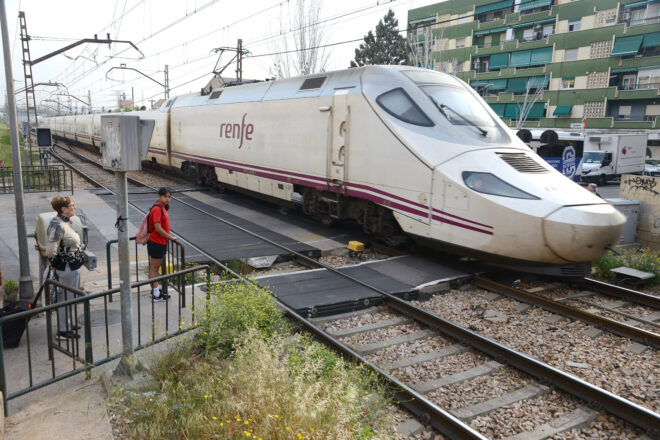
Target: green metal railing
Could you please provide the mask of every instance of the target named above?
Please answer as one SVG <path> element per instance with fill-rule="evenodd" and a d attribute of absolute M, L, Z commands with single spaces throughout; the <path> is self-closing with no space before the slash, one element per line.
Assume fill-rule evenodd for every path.
<path fill-rule="evenodd" d="M 70 191 L 73 195 L 72 169 L 67 169 L 64 165 L 34 166 L 22 166 L 22 175 L 23 189 L 25 193 L 46 192 L 59 192 Z M 14 193 L 13 167 L 0 167 L 0 193 Z"/>
<path fill-rule="evenodd" d="M 121 344 L 117 341 L 115 350 L 111 349 L 108 297 L 120 291 L 119 287 L 109 289 L 99 293 L 87 295 L 81 291 L 62 284 L 49 278 L 44 284 L 46 301 L 45 306 L 0 318 L 0 339 L 4 340 L 3 331 L 8 323 L 24 320 L 26 344 L 11 351 L 12 358 L 17 358 L 19 349 L 23 348 L 28 352 L 23 360 L 26 365 L 28 376 L 28 385 L 16 390 L 8 390 L 7 382 L 8 375 L 14 371 L 24 376 L 24 369 L 12 363 L 12 371 L 7 371 L 5 348 L 0 344 L 0 387 L 3 397 L 5 417 L 8 413 L 7 402 L 18 397 L 83 372 L 89 375 L 92 368 L 119 358 L 122 353 Z M 170 301 L 164 302 L 166 320 L 163 326 L 159 326 L 160 321 L 156 317 L 156 305 L 151 301 L 151 340 L 145 343 L 139 338 L 133 350 L 140 350 L 194 329 L 199 321 L 195 313 L 195 290 L 197 282 L 202 280 L 206 282 L 205 302 L 210 301 L 210 269 L 208 265 L 202 265 L 181 270 L 131 284 L 132 294 L 137 293 L 141 287 L 156 281 L 168 281 L 173 284 L 172 280 L 184 280 L 177 305 L 179 313 L 176 328 L 171 329 L 169 314 Z M 53 322 L 59 323 L 59 316 L 53 321 L 52 314 L 65 307 L 67 317 L 71 317 L 71 324 L 67 318 L 66 331 L 75 332 L 75 324 L 81 324 L 82 338 L 67 338 L 60 336 L 58 331 L 53 332 Z M 47 374 L 42 371 L 35 374 L 33 357 L 36 350 L 44 348 L 39 341 L 44 334 L 48 347 L 48 359 L 50 370 Z M 96 339 L 91 327 L 99 327 L 97 323 L 93 322 L 93 307 L 97 311 L 102 309 L 102 324 L 105 328 L 104 341 Z M 51 288 L 61 289 L 74 295 L 74 299 L 50 304 Z M 190 295 L 191 306 L 188 312 L 189 326 L 182 325 L 182 311 L 184 307 L 186 295 Z M 31 324 L 31 319 L 42 313 L 46 314 L 46 326 L 36 320 Z M 142 323 L 143 308 L 137 307 L 137 321 Z M 71 367 L 61 367 L 70 358 Z M 199 271 L 204 271 L 205 278 L 197 277 Z M 158 327 L 162 327 L 161 337 L 157 337 Z M 58 359 L 55 352 L 66 355 Z M 136 304 L 140 303 L 139 292 Z M 96 332 L 96 337 L 103 336 Z M 33 345 L 38 347 L 33 351 Z M 38 341 L 33 343 L 34 337 Z M 102 354 L 99 359 L 99 350 Z"/>

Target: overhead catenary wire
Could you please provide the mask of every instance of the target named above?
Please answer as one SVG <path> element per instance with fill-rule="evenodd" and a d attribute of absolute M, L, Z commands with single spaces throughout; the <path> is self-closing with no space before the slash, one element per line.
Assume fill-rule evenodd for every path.
<path fill-rule="evenodd" d="M 362 41 L 362 37 L 328 43 L 305 48 L 301 48 L 282 51 L 273 51 L 268 53 L 254 54 L 249 54 L 244 58 L 261 58 L 281 54 L 326 48 Z M 379 1 L 376 5 L 373 5 L 353 11 L 342 13 L 335 17 L 326 18 L 315 23 L 304 26 L 300 28 L 288 31 L 285 33 L 295 32 L 309 26 L 322 24 L 376 7 L 383 6 Z M 414 28 L 409 27 L 399 30 L 399 33 L 407 32 L 413 29 L 424 28 L 452 22 L 463 19 L 478 16 L 473 13 L 426 24 L 422 24 Z M 212 57 L 214 55 L 202 55 L 177 65 L 171 66 L 170 69 L 175 69 L 182 66 L 198 62 Z M 157 31 L 152 33 L 140 41 L 145 41 L 160 33 L 179 22 L 187 17 L 186 16 Z M 79 77 L 74 79 L 72 84 L 76 83 L 93 72 L 98 69 L 99 65 L 82 73 Z M 190 40 L 189 42 L 196 41 L 221 30 L 231 26 L 237 21 L 222 28 L 210 32 Z M 198 80 L 211 73 L 211 71 L 192 80 L 188 80 L 179 85 L 171 87 L 171 90 Z M 155 53 L 144 58 L 150 58 L 164 53 L 170 50 L 174 50 L 183 46 L 181 44 L 165 50 Z M 257 43 L 265 41 L 271 38 L 275 38 L 281 35 L 273 35 L 261 37 L 253 41 Z M 264 10 L 268 10 L 278 6 L 284 3 L 283 1 Z M 522 5 L 533 2 L 535 0 L 527 0 L 520 3 Z M 508 10 L 510 7 L 504 7 L 493 11 L 499 11 Z M 201 6 L 200 10 L 215 2 L 210 2 Z M 136 82 L 142 78 L 137 78 L 128 82 Z M 250 17 L 246 17 L 238 21 L 244 21 Z M 124 49 L 116 55 L 119 55 L 125 51 Z M 155 87 L 147 87 L 146 90 L 154 88 Z M 100 64 L 106 64 L 107 60 L 102 63 Z M 160 93 L 153 95 L 157 97 Z"/>

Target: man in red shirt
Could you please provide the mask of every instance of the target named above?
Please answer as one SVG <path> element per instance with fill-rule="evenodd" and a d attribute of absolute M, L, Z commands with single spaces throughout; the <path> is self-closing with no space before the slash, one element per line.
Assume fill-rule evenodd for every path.
<path fill-rule="evenodd" d="M 147 248 L 150 259 L 149 268 L 149 278 L 153 278 L 158 276 L 158 270 L 162 263 L 166 253 L 168 240 L 176 241 L 178 238 L 170 234 L 170 222 L 168 213 L 171 196 L 170 190 L 162 186 L 158 192 L 158 202 L 151 208 L 149 216 L 148 229 L 151 233 L 147 243 Z M 169 295 L 163 293 L 158 286 L 158 281 L 152 284 L 152 299 L 155 301 L 161 301 L 169 299 Z"/>

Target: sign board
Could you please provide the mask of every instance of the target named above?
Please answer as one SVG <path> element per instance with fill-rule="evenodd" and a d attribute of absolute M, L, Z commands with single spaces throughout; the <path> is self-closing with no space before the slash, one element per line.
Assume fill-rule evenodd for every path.
<path fill-rule="evenodd" d="M 561 157 L 544 157 L 544 160 L 547 162 L 564 175 L 573 181 L 580 182 L 581 175 L 578 173 L 580 162 L 582 161 L 582 157 L 577 156 L 574 146 L 565 146 Z"/>
<path fill-rule="evenodd" d="M 45 160 L 47 161 L 51 159 L 51 157 L 50 153 L 46 152 L 40 152 L 40 156 L 39 156 L 41 160 Z"/>
<path fill-rule="evenodd" d="M 571 129 L 581 129 L 583 128 L 583 124 L 581 123 L 571 123 L 570 126 Z"/>
<path fill-rule="evenodd" d="M 36 128 L 37 145 L 41 148 L 52 148 L 52 139 L 51 132 L 49 128 Z"/>
<path fill-rule="evenodd" d="M 26 137 L 28 136 L 29 132 L 30 125 L 29 124 L 27 121 L 23 121 L 22 126 L 23 132 L 23 136 Z"/>
<path fill-rule="evenodd" d="M 131 115 L 101 115 L 101 141 L 102 163 L 104 168 L 116 171 L 136 171 L 141 169 L 141 161 L 145 159 L 156 121 L 150 120 L 140 120 L 139 116 Z"/>

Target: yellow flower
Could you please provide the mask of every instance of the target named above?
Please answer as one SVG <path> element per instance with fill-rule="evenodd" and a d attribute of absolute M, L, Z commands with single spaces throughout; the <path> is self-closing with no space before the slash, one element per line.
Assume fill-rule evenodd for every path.
<path fill-rule="evenodd" d="M 224 423 L 220 422 L 219 425 L 220 426 L 224 426 Z"/>
<path fill-rule="evenodd" d="M 297 437 L 300 439 L 304 438 L 303 437 L 300 433 L 297 433 Z"/>
<path fill-rule="evenodd" d="M 212 417 L 213 420 L 217 420 L 217 417 L 215 416 Z"/>
<path fill-rule="evenodd" d="M 250 423 L 247 421 L 245 421 L 244 424 L 247 425 Z"/>

